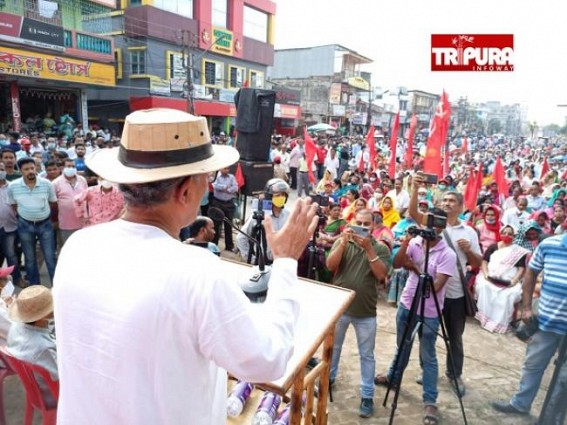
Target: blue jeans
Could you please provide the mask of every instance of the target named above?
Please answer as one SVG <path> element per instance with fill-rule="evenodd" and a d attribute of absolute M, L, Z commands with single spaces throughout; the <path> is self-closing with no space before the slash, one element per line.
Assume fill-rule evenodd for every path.
<path fill-rule="evenodd" d="M 545 332 L 540 330 L 533 335 L 526 348 L 526 356 L 522 368 L 519 391 L 511 398 L 510 404 L 517 409 L 523 412 L 529 412 L 534 399 L 538 392 L 543 375 L 551 359 L 558 348 L 564 336 L 550 332 Z"/>
<path fill-rule="evenodd" d="M 434 318 L 425 317 L 423 324 L 421 327 L 420 344 L 419 343 L 421 364 L 423 373 L 423 401 L 425 405 L 436 405 L 438 394 L 437 384 L 438 382 L 438 364 L 436 353 L 435 344 L 440 321 L 438 317 Z M 411 352 L 412 345 L 407 346 L 402 345 L 402 339 L 404 331 L 408 322 L 409 314 L 409 310 L 401 305 L 399 305 L 396 319 L 397 339 L 398 350 L 402 350 L 398 360 L 397 371 L 394 376 L 394 359 L 391 363 L 388 372 L 388 379 L 393 382 L 399 382 L 401 378 L 401 373 L 407 366 Z M 409 324 L 411 333 L 414 330 L 416 322 L 415 319 Z"/>
<path fill-rule="evenodd" d="M 374 353 L 377 325 L 377 321 L 376 317 L 368 317 L 360 318 L 343 314 L 337 321 L 335 329 L 334 342 L 330 374 L 330 379 L 335 380 L 337 375 L 341 352 L 348 326 L 352 323 L 355 331 L 360 359 L 361 377 L 360 393 L 362 398 L 373 398 L 374 394 L 374 386 L 375 362 Z"/>
<path fill-rule="evenodd" d="M 16 253 L 15 246 L 17 234 L 17 230 L 10 232 L 6 232 L 3 227 L 0 231 L 0 246 L 6 258 L 8 266 L 14 266 L 14 269 L 12 273 L 13 282 L 18 283 L 21 277 L 21 273 L 19 268 L 19 264 L 18 257 Z"/>
<path fill-rule="evenodd" d="M 42 222 L 36 224 L 26 221 L 19 217 L 18 220 L 18 231 L 25 259 L 25 264 L 27 279 L 30 284 L 40 284 L 39 273 L 36 257 L 36 244 L 38 240 L 42 251 L 44 255 L 49 276 L 52 284 L 55 271 L 56 262 L 55 247 L 55 233 L 51 221 L 48 219 Z"/>

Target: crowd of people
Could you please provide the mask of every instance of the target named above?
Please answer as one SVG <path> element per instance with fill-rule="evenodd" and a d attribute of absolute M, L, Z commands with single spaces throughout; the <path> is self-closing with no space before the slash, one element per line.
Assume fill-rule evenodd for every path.
<path fill-rule="evenodd" d="M 431 297 L 423 301 L 423 330 L 420 334 L 420 356 L 423 373 L 417 380 L 423 385 L 424 424 L 438 423 L 438 363 L 435 345 L 442 319 L 445 323 L 450 347 L 443 369 L 458 397 L 467 394 L 463 374 L 465 357 L 463 341 L 469 295 L 479 310 L 474 314 L 481 327 L 491 332 L 506 333 L 521 319 L 529 321 L 537 308 L 542 336 L 530 342 L 527 362 L 535 356 L 533 344 L 546 344 L 548 357 L 536 359 L 538 367 L 524 366 L 521 390 L 509 403 L 494 404 L 496 409 L 508 413 L 528 413 L 539 386 L 539 381 L 559 341 L 545 334 L 567 334 L 566 303 L 565 277 L 558 271 L 540 274 L 551 263 L 545 252 L 555 255 L 566 242 L 567 147 L 561 140 L 490 137 L 455 137 L 448 147 L 449 167 L 432 182 L 422 171 L 426 140 L 416 140 L 411 157 L 407 158 L 407 141 L 399 139 L 393 159 L 390 147 L 379 138 L 372 158 L 367 140 L 361 136 L 333 136 L 323 133 L 312 135 L 316 148 L 315 160 L 309 163 L 304 138 L 273 137 L 270 159 L 274 166 L 274 178 L 267 182 L 263 198 L 271 201 L 266 212 L 271 232 L 290 228 L 298 217 L 285 206 L 293 190 L 299 198 L 312 197 L 319 205 L 313 233 L 302 235 L 303 247 L 293 246 L 299 275 L 353 290 L 356 298 L 337 322 L 330 375 L 330 386 L 338 379 L 342 346 L 348 326 L 354 326 L 360 360 L 360 417 L 368 418 L 374 414 L 374 385 L 398 386 L 412 348 L 401 341 L 406 327 L 414 326 L 418 317 L 410 314 L 420 276 L 425 270 L 425 250 L 429 249 L 428 270 L 440 310 Z M 13 354 L 43 366 L 56 378 L 55 341 L 47 329 L 54 314 L 51 294 L 42 289 L 39 270 L 44 262 L 52 284 L 60 251 L 75 231 L 122 217 L 128 204 L 141 224 L 156 221 L 145 213 L 141 199 L 154 206 L 160 190 L 169 193 L 171 186 L 139 191 L 126 177 L 121 188 L 87 167 L 85 159 L 120 146 L 120 138 L 81 130 L 77 125 L 69 138 L 36 132 L 0 134 L 0 248 L 8 267 L 0 270 L 0 283 L 10 280 L 24 289 L 16 300 L 3 294 L 4 309 L 16 310 L 10 317 L 20 323 L 4 335 Z M 239 252 L 243 261 L 255 262 L 260 254 L 276 266 L 284 255 L 270 234 L 262 253 L 241 232 L 234 238 L 231 223 L 239 214 L 239 194 L 242 184 L 225 162 L 223 167 L 206 170 L 200 198 L 189 200 L 202 214 L 185 222 L 179 199 L 178 222 L 166 231 L 189 245 L 201 246 L 220 257 L 219 239 L 223 237 L 225 250 Z M 396 323 L 398 348 L 386 373 L 375 373 L 377 287 L 384 286 L 388 302 L 397 307 Z M 253 237 L 260 221 L 255 212 L 245 219 L 240 231 Z M 29 298 L 42 307 L 23 320 L 16 309 Z M 465 198 L 478 171 L 484 176 L 471 204 Z M 31 333 L 43 355 L 33 357 L 26 354 Z M 219 147 L 229 149 L 233 139 L 221 134 L 212 141 Z M 114 227 L 126 234 L 135 234 L 134 229 L 121 224 Z M 502 178 L 497 177 L 498 161 L 505 166 Z M 63 275 L 69 281 L 72 272 L 68 266 Z M 429 236 L 419 231 L 431 224 Z M 84 232 L 84 238 L 95 238 L 93 232 Z M 106 227 L 109 238 L 115 229 Z"/>

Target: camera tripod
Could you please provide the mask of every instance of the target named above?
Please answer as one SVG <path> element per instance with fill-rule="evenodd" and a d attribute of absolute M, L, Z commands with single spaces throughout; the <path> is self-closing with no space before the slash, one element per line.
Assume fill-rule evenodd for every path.
<path fill-rule="evenodd" d="M 260 250 L 256 248 L 255 244 L 249 241 L 249 248 L 247 260 L 247 264 L 252 264 L 252 258 L 254 255 L 254 260 L 253 265 L 266 264 L 267 262 L 267 258 L 265 253 L 267 252 L 267 243 L 264 229 L 262 225 L 262 222 L 264 218 L 263 213 L 255 212 L 253 218 L 255 219 L 255 223 L 252 229 L 251 238 L 254 240 L 258 241 L 262 249 Z M 260 262 L 259 259 L 260 255 L 264 256 L 263 261 L 264 262 Z"/>
<path fill-rule="evenodd" d="M 319 235 L 319 225 L 315 230 L 309 243 L 308 248 L 309 258 L 308 256 L 308 260 L 307 279 L 318 280 L 318 271 L 326 265 L 321 263 L 319 255 L 322 249 L 318 247 L 316 241 Z"/>
<path fill-rule="evenodd" d="M 559 351 L 558 355 L 555 361 L 555 368 L 538 421 L 537 420 L 536 425 L 564 425 L 567 412 L 565 401 L 567 398 L 567 336 L 564 336 Z"/>
<path fill-rule="evenodd" d="M 393 422 L 404 372 L 410 357 L 411 351 L 416 334 L 421 335 L 423 326 L 429 326 L 424 322 L 425 304 L 426 298 L 433 297 L 442 337 L 448 354 L 451 377 L 459 400 L 461 411 L 465 425 L 468 424 L 456 375 L 448 338 L 442 314 L 434 288 L 432 276 L 428 274 L 428 268 L 430 248 L 430 243 L 432 236 L 428 228 L 427 233 L 423 232 L 422 236 L 426 243 L 424 267 L 424 271 L 419 276 L 418 283 L 410 309 L 401 340 L 396 353 L 393 365 L 393 376 L 389 381 L 385 397 L 382 405 L 386 407 L 390 391 L 394 388 L 395 392 L 390 416 L 389 423 L 391 425 Z M 438 334 L 438 330 L 434 331 Z"/>

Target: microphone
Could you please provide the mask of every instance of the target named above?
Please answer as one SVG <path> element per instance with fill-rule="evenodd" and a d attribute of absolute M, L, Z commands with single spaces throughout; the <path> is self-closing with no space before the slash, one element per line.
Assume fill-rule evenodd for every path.
<path fill-rule="evenodd" d="M 224 213 L 221 209 L 214 207 L 210 207 L 208 211 L 208 216 L 214 221 L 222 221 L 230 225 L 240 234 L 244 236 L 252 243 L 256 246 L 257 250 L 258 266 L 253 266 L 253 275 L 247 280 L 239 282 L 239 285 L 245 294 L 252 302 L 259 303 L 264 301 L 267 294 L 271 268 L 265 265 L 265 256 L 260 242 L 241 230 L 237 227 L 233 225 L 231 221 L 227 219 Z"/>

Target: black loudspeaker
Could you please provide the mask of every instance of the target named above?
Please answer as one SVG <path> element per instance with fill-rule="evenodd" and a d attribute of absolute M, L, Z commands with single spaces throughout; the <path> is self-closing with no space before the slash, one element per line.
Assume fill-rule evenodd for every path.
<path fill-rule="evenodd" d="M 245 185 L 241 190 L 242 193 L 248 196 L 254 196 L 263 192 L 267 181 L 273 178 L 273 164 L 270 162 L 266 162 L 244 161 L 239 161 L 245 181 Z"/>
<path fill-rule="evenodd" d="M 271 145 L 271 137 L 273 129 L 273 118 L 276 95 L 274 90 L 267 90 L 246 88 L 242 88 L 235 94 L 235 103 L 237 108 L 236 127 L 238 134 L 236 143 L 236 147 L 240 154 L 241 159 L 247 161 L 268 161 Z"/>

